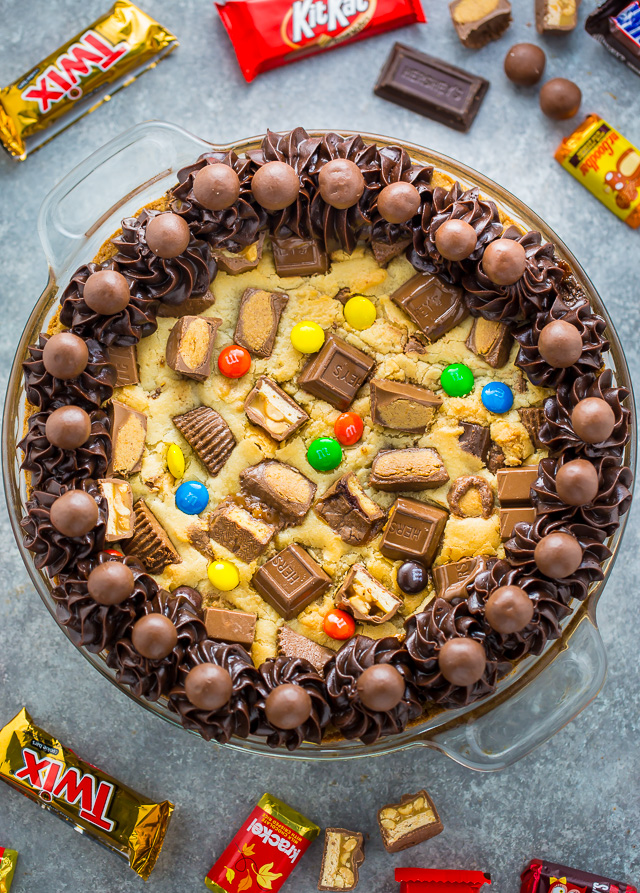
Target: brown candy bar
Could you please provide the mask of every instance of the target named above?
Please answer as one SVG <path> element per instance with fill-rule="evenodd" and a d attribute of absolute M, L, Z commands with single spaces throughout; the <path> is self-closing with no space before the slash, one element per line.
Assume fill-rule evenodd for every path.
<path fill-rule="evenodd" d="M 271 356 L 281 316 L 288 302 L 289 298 L 287 294 L 280 292 L 271 292 L 261 289 L 249 288 L 243 293 L 240 303 L 234 337 L 235 343 L 245 347 L 253 356 L 264 358 Z"/>
<path fill-rule="evenodd" d="M 208 637 L 218 642 L 237 643 L 250 650 L 255 637 L 257 615 L 241 611 L 213 608 L 206 608 L 205 613 L 205 625 Z"/>
<path fill-rule="evenodd" d="M 424 789 L 416 793 L 402 796 L 399 802 L 386 805 L 378 811 L 378 822 L 383 844 L 388 853 L 394 853 L 402 851 L 434 837 L 441 833 L 444 828 L 432 799 Z"/>
<path fill-rule="evenodd" d="M 136 356 L 136 345 L 120 346 L 111 345 L 107 349 L 109 360 L 116 368 L 117 372 L 117 379 L 114 387 L 124 387 L 130 385 L 134 385 L 139 383 L 139 377 Z"/>
<path fill-rule="evenodd" d="M 110 407 L 111 423 L 112 454 L 109 469 L 110 474 L 126 476 L 140 471 L 145 445 L 147 426 L 147 416 L 135 410 L 116 400 L 112 400 Z"/>
<path fill-rule="evenodd" d="M 380 583 L 367 569 L 363 564 L 357 563 L 350 568 L 335 596 L 335 603 L 338 608 L 345 609 L 352 613 L 355 619 L 362 622 L 367 622 L 378 625 L 391 619 L 402 605 L 402 600 Z"/>
<path fill-rule="evenodd" d="M 138 557 L 149 574 L 161 574 L 167 565 L 180 563 L 181 559 L 164 529 L 142 499 L 134 505 L 134 536 L 122 543 L 123 552 L 127 555 Z"/>
<path fill-rule="evenodd" d="M 505 365 L 509 359 L 513 338 L 508 326 L 499 321 L 487 320 L 482 317 L 476 317 L 466 342 L 466 347 L 493 368 L 499 368 Z"/>
<path fill-rule="evenodd" d="M 410 558 L 417 559 L 429 567 L 432 563 L 439 545 L 449 514 L 441 509 L 410 498 L 399 497 L 391 510 L 388 523 L 380 544 L 380 552 L 391 560 Z"/>
<path fill-rule="evenodd" d="M 514 505 L 531 504 L 530 490 L 538 477 L 538 465 L 499 469 L 497 473 L 498 498 L 502 505 Z"/>
<path fill-rule="evenodd" d="M 256 518 L 240 506 L 231 501 L 224 500 L 212 513 L 209 520 L 209 532 L 210 538 L 231 552 L 239 559 L 248 563 L 256 559 L 267 547 L 276 531 L 276 527 Z"/>
<path fill-rule="evenodd" d="M 332 650 L 316 643 L 283 624 L 278 630 L 276 642 L 278 655 L 293 658 L 300 658 L 308 661 L 321 675 L 325 664 L 335 655 Z"/>
<path fill-rule="evenodd" d="M 458 36 L 463 45 L 469 48 L 478 49 L 483 47 L 493 40 L 498 40 L 511 24 L 511 3 L 507 0 L 461 0 L 454 0 L 449 6 L 451 17 Z"/>
<path fill-rule="evenodd" d="M 361 544 L 375 537 L 382 528 L 385 518 L 385 513 L 365 492 L 358 478 L 353 472 L 349 472 L 336 481 L 324 494 L 315 507 L 316 512 L 341 538 L 344 542 L 355 545 Z"/>
<path fill-rule="evenodd" d="M 336 408 L 342 411 L 347 409 L 355 397 L 357 392 L 373 369 L 375 364 L 374 360 L 364 353 L 337 336 L 330 334 L 319 352 L 303 369 L 298 378 L 298 385 L 314 396 L 329 403 Z"/>
<path fill-rule="evenodd" d="M 461 422 L 463 432 L 459 439 L 459 445 L 462 450 L 481 459 L 484 464 L 487 464 L 488 455 L 491 446 L 490 429 L 474 423 L 469 423 Z"/>
<path fill-rule="evenodd" d="M 468 310 L 463 299 L 463 292 L 460 287 L 450 284 L 430 273 L 418 273 L 396 290 L 391 296 L 392 301 L 409 316 L 414 323 L 430 341 L 435 341 L 468 317 Z"/>
<path fill-rule="evenodd" d="M 286 620 L 291 620 L 316 598 L 324 594 L 331 585 L 331 579 L 311 556 L 300 545 L 294 544 L 287 547 L 263 565 L 253 576 L 252 583 L 257 592 Z"/>
<path fill-rule="evenodd" d="M 240 476 L 241 485 L 245 491 L 265 503 L 287 519 L 300 522 L 308 513 L 316 493 L 317 485 L 296 468 L 277 460 L 266 460 L 258 464 L 245 469 Z"/>
<path fill-rule="evenodd" d="M 245 400 L 244 409 L 249 420 L 262 428 L 277 442 L 282 442 L 308 420 L 309 414 L 303 409 L 273 381 L 265 376 L 261 376 Z"/>
<path fill-rule="evenodd" d="M 262 257 L 266 230 L 262 230 L 260 234 L 257 242 L 253 243 L 237 253 L 233 253 L 225 249 L 217 248 L 212 248 L 212 254 L 216 262 L 218 269 L 231 275 L 238 275 L 253 269 L 257 267 Z"/>
<path fill-rule="evenodd" d="M 437 596 L 449 600 L 456 598 L 465 598 L 467 594 L 467 586 L 473 582 L 479 573 L 486 569 L 486 558 L 480 557 L 469 558 L 432 568 L 432 574 Z"/>
<path fill-rule="evenodd" d="M 197 381 L 205 381 L 211 373 L 211 360 L 217 331 L 222 322 L 222 319 L 197 316 L 183 316 L 172 328 L 166 346 L 166 357 L 167 365 L 174 371 Z"/>
<path fill-rule="evenodd" d="M 107 517 L 107 525 L 105 538 L 106 542 L 113 542 L 133 536 L 134 528 L 133 496 L 130 484 L 126 481 L 117 478 L 99 479 L 98 484 L 108 506 Z"/>
<path fill-rule="evenodd" d="M 372 380 L 370 384 L 371 415 L 374 423 L 396 430 L 412 433 L 423 433 L 433 420 L 438 407 L 442 404 L 442 399 L 426 388 L 412 383 L 383 380 Z"/>
<path fill-rule="evenodd" d="M 385 268 L 391 260 L 403 254 L 412 243 L 412 238 L 398 240 L 397 242 L 389 242 L 373 239 L 370 247 L 379 266 Z"/>
<path fill-rule="evenodd" d="M 354 832 L 341 828 L 326 828 L 325 833 L 324 847 L 318 887 L 318 891 L 343 891 L 352 890 L 357 886 L 359 879 L 359 868 L 364 861 L 364 838 L 360 832 Z"/>
<path fill-rule="evenodd" d="M 449 475 L 441 458 L 434 448 L 406 448 L 382 451 L 373 460 L 370 478 L 370 485 L 382 491 L 396 492 L 406 490 L 417 491 L 437 488 L 449 480 Z"/>
<path fill-rule="evenodd" d="M 329 268 L 329 257 L 323 246 L 317 240 L 306 240 L 294 236 L 287 238 L 271 238 L 274 262 L 277 275 L 283 278 L 289 277 L 306 276 L 326 273 Z"/>
<path fill-rule="evenodd" d="M 536 515 L 535 508 L 530 507 L 500 507 L 500 528 L 501 538 L 504 540 L 508 539 L 513 535 L 513 531 L 516 524 L 521 523 L 531 524 L 535 521 Z"/>
<path fill-rule="evenodd" d="M 203 405 L 173 418 L 173 422 L 211 475 L 216 476 L 225 464 L 236 444 L 235 438 L 226 422 L 219 413 L 209 407 Z"/>
<path fill-rule="evenodd" d="M 578 22 L 578 11 L 581 0 L 535 0 L 535 7 L 536 29 L 540 34 L 565 32 L 573 30 Z"/>
<path fill-rule="evenodd" d="M 519 409 L 518 412 L 520 419 L 536 449 L 542 449 L 544 445 L 539 438 L 539 430 L 545 419 L 543 407 L 528 407 Z"/>

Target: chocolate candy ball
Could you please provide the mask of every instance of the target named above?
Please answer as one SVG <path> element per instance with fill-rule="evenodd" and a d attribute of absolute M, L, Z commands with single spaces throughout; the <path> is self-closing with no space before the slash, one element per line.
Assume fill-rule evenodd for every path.
<path fill-rule="evenodd" d="M 125 277 L 117 271 L 104 269 L 93 273 L 87 278 L 84 286 L 83 295 L 84 300 L 89 308 L 102 315 L 111 315 L 119 313 L 127 307 L 130 301 L 130 292 L 128 283 Z"/>
<path fill-rule="evenodd" d="M 207 711 L 216 711 L 228 703 L 232 695 L 233 687 L 231 676 L 227 670 L 213 663 L 204 663 L 196 666 L 188 672 L 184 683 L 186 696 L 191 703 L 199 709 Z"/>
<path fill-rule="evenodd" d="M 512 239 L 500 238 L 488 244 L 485 250 L 482 260 L 482 267 L 488 278 L 495 284 L 503 286 L 512 285 L 522 277 L 526 266 L 526 257 L 524 248 L 520 243 Z"/>
<path fill-rule="evenodd" d="M 416 594 L 424 590 L 428 581 L 428 576 L 426 567 L 418 561 L 411 560 L 403 563 L 397 571 L 397 583 L 402 592 L 409 594 Z"/>
<path fill-rule="evenodd" d="M 67 450 L 73 450 L 83 445 L 89 437 L 91 432 L 91 419 L 87 412 L 78 406 L 70 405 L 60 407 L 52 412 L 48 417 L 45 426 L 45 436 L 51 445 Z"/>
<path fill-rule="evenodd" d="M 108 561 L 96 566 L 91 572 L 87 581 L 87 585 L 90 596 L 99 604 L 109 606 L 121 604 L 133 594 L 135 581 L 133 573 L 130 567 L 119 561 Z"/>
<path fill-rule="evenodd" d="M 265 164 L 256 171 L 252 180 L 251 189 L 255 200 L 264 208 L 269 211 L 283 210 L 297 200 L 300 189 L 300 184 L 298 176 L 292 167 L 284 162 L 274 161 Z"/>
<path fill-rule="evenodd" d="M 145 236 L 148 247 L 156 256 L 165 259 L 177 257 L 187 249 L 190 241 L 190 232 L 187 222 L 177 214 L 167 212 L 158 214 L 150 219 L 147 224 Z"/>
<path fill-rule="evenodd" d="M 564 78 L 554 78 L 545 83 L 540 91 L 539 99 L 541 111 L 548 117 L 555 120 L 564 120 L 575 116 L 581 106 L 582 95 L 579 87 L 573 82 Z"/>
<path fill-rule="evenodd" d="M 583 442 L 591 444 L 601 443 L 610 437 L 615 427 L 615 414 L 607 402 L 603 398 L 590 397 L 582 400 L 577 403 L 571 414 L 571 423 L 576 434 Z"/>
<path fill-rule="evenodd" d="M 534 560 L 539 570 L 548 577 L 552 579 L 562 579 L 569 576 L 575 572 L 582 562 L 583 552 L 579 542 L 573 535 L 562 532 L 555 532 L 542 537 L 534 549 Z"/>
<path fill-rule="evenodd" d="M 486 603 L 485 610 L 485 617 L 490 626 L 497 632 L 505 635 L 518 632 L 524 629 L 533 618 L 534 610 L 534 605 L 524 589 L 514 585 L 507 585 L 498 588 L 492 593 Z"/>
<path fill-rule="evenodd" d="M 447 640 L 441 648 L 438 660 L 440 670 L 444 678 L 453 685 L 465 687 L 472 685 L 480 680 L 485 672 L 486 662 L 486 652 L 480 643 L 470 638 L 456 638 Z"/>
<path fill-rule="evenodd" d="M 403 676 L 392 664 L 375 664 L 365 669 L 357 680 L 357 688 L 360 700 L 365 707 L 373 711 L 389 711 L 396 707 L 404 698 L 405 682 Z"/>
<path fill-rule="evenodd" d="M 328 205 L 337 209 L 346 209 L 356 205 L 364 192 L 365 184 L 363 174 L 355 163 L 346 159 L 338 158 L 327 162 L 320 170 L 318 177 L 319 190 L 322 198 Z"/>
<path fill-rule="evenodd" d="M 514 83 L 523 86 L 532 86 L 539 81 L 545 68 L 546 58 L 544 51 L 536 45 L 528 43 L 520 43 L 511 47 L 504 60 L 504 68 L 506 76 Z"/>
<path fill-rule="evenodd" d="M 54 528 L 65 536 L 72 538 L 84 536 L 96 526 L 99 518 L 99 511 L 97 503 L 89 494 L 82 490 L 69 490 L 55 500 L 50 509 L 50 520 Z"/>
<path fill-rule="evenodd" d="M 550 366 L 554 368 L 568 368 L 578 361 L 582 353 L 582 338 L 576 327 L 563 320 L 552 320 L 544 326 L 539 336 L 538 349 L 543 359 Z"/>
<path fill-rule="evenodd" d="M 419 211 L 421 204 L 420 194 L 416 187 L 409 183 L 402 181 L 397 181 L 384 187 L 379 194 L 377 201 L 377 208 L 383 219 L 392 224 L 400 224 L 408 222 Z"/>
<path fill-rule="evenodd" d="M 231 166 L 221 163 L 208 164 L 195 174 L 192 189 L 193 193 L 197 201 L 202 207 L 214 211 L 224 210 L 232 206 L 238 199 L 240 192 L 240 180 L 237 173 Z"/>
<path fill-rule="evenodd" d="M 166 616 L 158 613 L 151 613 L 142 617 L 133 625 L 131 635 L 132 644 L 141 656 L 151 660 L 160 660 L 168 656 L 173 650 L 177 644 L 178 640 L 177 630 L 173 622 Z"/>
<path fill-rule="evenodd" d="M 56 378 L 63 380 L 68 380 L 78 377 L 86 368 L 89 356 L 87 344 L 78 336 L 70 332 L 60 332 L 50 337 L 44 347 L 42 359 L 46 371 Z"/>
<path fill-rule="evenodd" d="M 475 229 L 467 222 L 457 219 L 450 219 L 442 224 L 436 232 L 435 237 L 436 248 L 443 258 L 453 261 L 460 261 L 470 256 L 477 246 L 477 235 Z"/>
<path fill-rule="evenodd" d="M 310 717 L 312 709 L 311 697 L 305 689 L 295 684 L 283 684 L 274 688 L 265 699 L 265 714 L 269 723 L 278 729 L 289 730 L 297 728 L 304 724 Z"/>
<path fill-rule="evenodd" d="M 599 487 L 598 474 L 592 462 L 582 459 L 574 459 L 560 466 L 556 474 L 556 490 L 559 497 L 565 504 L 573 506 L 580 506 L 592 503 L 598 494 Z"/>

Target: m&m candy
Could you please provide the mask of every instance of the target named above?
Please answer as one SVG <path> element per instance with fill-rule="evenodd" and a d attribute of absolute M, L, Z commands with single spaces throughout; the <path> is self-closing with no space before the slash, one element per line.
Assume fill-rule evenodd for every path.
<path fill-rule="evenodd" d="M 364 428 L 364 424 L 362 418 L 354 412 L 345 412 L 338 416 L 334 424 L 334 432 L 339 442 L 344 446 L 350 446 L 355 444 L 361 439 Z"/>
<path fill-rule="evenodd" d="M 224 560 L 219 560 L 210 563 L 207 570 L 208 577 L 212 585 L 216 588 L 222 591 L 230 591 L 237 587 L 239 583 L 239 574 L 235 565 L 231 562 Z"/>
<path fill-rule="evenodd" d="M 428 582 L 428 577 L 427 568 L 421 562 L 414 560 L 407 560 L 398 568 L 397 575 L 397 584 L 401 591 L 407 594 L 416 594 L 423 591 L 426 587 Z"/>
<path fill-rule="evenodd" d="M 325 615 L 323 622 L 323 629 L 326 635 L 337 640 L 345 640 L 351 638 L 355 632 L 355 622 L 352 616 L 346 612 L 340 609 L 334 608 Z"/>
<path fill-rule="evenodd" d="M 514 398 L 513 393 L 507 385 L 501 382 L 491 382 L 483 387 L 481 394 L 481 400 L 486 409 L 493 413 L 500 414 L 508 412 L 513 406 Z"/>
<path fill-rule="evenodd" d="M 453 397 L 462 397 L 468 395 L 473 390 L 474 384 L 474 378 L 472 370 L 466 365 L 462 363 L 456 363 L 446 366 L 443 370 L 440 377 L 440 384 L 447 395 Z"/>
<path fill-rule="evenodd" d="M 226 377 L 235 379 L 244 376 L 249 370 L 251 363 L 251 357 L 248 351 L 243 347 L 236 345 L 231 345 L 224 348 L 220 353 L 218 359 L 218 367 L 221 373 Z"/>
<path fill-rule="evenodd" d="M 330 471 L 336 468 L 342 460 L 342 450 L 340 444 L 335 438 L 324 436 L 312 441 L 307 450 L 307 459 L 310 465 L 317 471 Z"/>
<path fill-rule="evenodd" d="M 344 315 L 347 323 L 357 330 L 363 330 L 368 328 L 375 322 L 377 313 L 375 306 L 371 300 L 363 296 L 354 296 L 347 301 L 344 307 Z"/>
<path fill-rule="evenodd" d="M 184 455 L 180 447 L 176 444 L 171 444 L 168 449 L 166 460 L 168 469 L 174 478 L 179 479 L 183 477 L 185 470 L 185 460 Z"/>
<path fill-rule="evenodd" d="M 192 515 L 198 514 L 205 509 L 209 501 L 209 494 L 205 485 L 198 481 L 189 481 L 181 484 L 176 491 L 175 498 L 176 507 L 185 514 Z"/>
<path fill-rule="evenodd" d="M 293 347 L 301 353 L 310 354 L 319 351 L 325 340 L 325 334 L 323 330 L 317 323 L 310 321 L 301 321 L 295 325 L 291 332 L 290 336 Z"/>

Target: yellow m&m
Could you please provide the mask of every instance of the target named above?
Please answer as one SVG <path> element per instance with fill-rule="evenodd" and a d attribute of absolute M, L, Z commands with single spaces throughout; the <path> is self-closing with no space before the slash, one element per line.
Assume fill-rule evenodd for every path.
<path fill-rule="evenodd" d="M 168 469 L 174 478 L 179 479 L 183 477 L 185 470 L 185 460 L 184 455 L 180 447 L 176 444 L 171 444 L 168 449 L 166 459 Z"/>
<path fill-rule="evenodd" d="M 377 313 L 375 306 L 372 301 L 363 296 L 354 296 L 347 301 L 344 307 L 344 315 L 347 323 L 357 330 L 363 330 L 369 328 L 375 321 Z"/>
<path fill-rule="evenodd" d="M 293 327 L 290 337 L 293 347 L 302 353 L 309 354 L 319 351 L 325 340 L 325 335 L 323 330 L 317 323 L 305 320 L 300 322 Z"/>
<path fill-rule="evenodd" d="M 239 583 L 239 576 L 237 568 L 233 563 L 223 560 L 219 560 L 210 563 L 207 571 L 210 582 L 216 588 L 222 591 L 230 591 L 237 587 Z"/>

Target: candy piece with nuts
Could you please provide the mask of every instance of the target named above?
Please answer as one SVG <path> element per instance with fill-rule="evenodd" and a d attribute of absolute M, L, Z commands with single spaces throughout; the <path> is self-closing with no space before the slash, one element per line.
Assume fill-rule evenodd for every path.
<path fill-rule="evenodd" d="M 363 564 L 357 563 L 351 567 L 342 584 L 336 593 L 336 606 L 347 610 L 352 613 L 355 619 L 362 622 L 367 622 L 377 625 L 385 622 L 395 615 L 402 603 L 401 599 L 381 584 L 366 568 Z"/>
<path fill-rule="evenodd" d="M 326 828 L 321 870 L 318 885 L 318 891 L 341 891 L 352 890 L 357 886 L 359 879 L 359 868 L 364 861 L 364 838 L 360 832 L 353 832 L 343 828 Z"/>
<path fill-rule="evenodd" d="M 113 400 L 110 406 L 112 449 L 112 456 L 109 470 L 110 474 L 126 476 L 140 471 L 145 445 L 147 426 L 147 417 L 142 413 L 132 409 L 119 401 Z"/>
<path fill-rule="evenodd" d="M 289 298 L 287 294 L 280 292 L 271 292 L 261 289 L 249 288 L 242 294 L 234 336 L 234 342 L 244 347 L 255 357 L 267 358 L 271 356 L 281 316 L 288 302 Z"/>
<path fill-rule="evenodd" d="M 316 504 L 315 511 L 346 543 L 360 545 L 376 536 L 382 528 L 385 518 L 385 513 L 366 493 L 355 474 L 350 471 L 334 483 Z"/>
<path fill-rule="evenodd" d="M 437 488 L 449 480 L 449 476 L 441 457 L 435 449 L 427 448 L 407 448 L 382 451 L 377 455 L 372 464 L 370 479 L 370 484 L 377 489 L 390 492 L 405 491 L 418 491 Z"/>
<path fill-rule="evenodd" d="M 258 378 L 256 384 L 245 400 L 244 409 L 249 420 L 262 428 L 277 442 L 282 442 L 299 428 L 309 417 L 308 413 L 303 409 L 273 381 L 265 376 Z"/>
<path fill-rule="evenodd" d="M 240 506 L 229 500 L 224 500 L 210 516 L 209 529 L 209 536 L 241 560 L 248 563 L 256 559 L 267 547 L 276 531 L 276 527 L 256 518 Z"/>
<path fill-rule="evenodd" d="M 199 316 L 184 316 L 176 322 L 172 329 L 167 342 L 166 351 L 166 357 L 167 365 L 174 371 L 197 381 L 205 381 L 211 373 L 211 362 L 216 335 L 222 320 L 218 318 L 211 318 Z"/>
<path fill-rule="evenodd" d="M 415 794 L 402 796 L 399 803 L 393 803 L 383 807 L 378 812 L 378 821 L 383 843 L 387 852 L 394 853 L 404 850 L 438 835 L 444 828 L 432 799 L 424 789 Z"/>
<path fill-rule="evenodd" d="M 134 532 L 134 520 L 132 488 L 128 482 L 117 478 L 99 479 L 98 484 L 102 494 L 107 502 L 107 525 L 105 537 L 106 542 L 113 542 L 132 537 Z"/>

